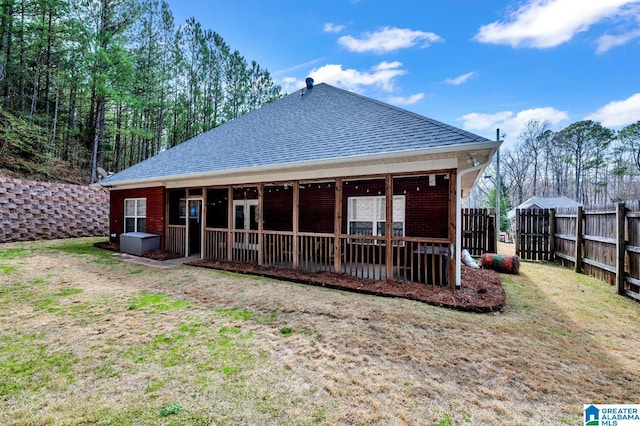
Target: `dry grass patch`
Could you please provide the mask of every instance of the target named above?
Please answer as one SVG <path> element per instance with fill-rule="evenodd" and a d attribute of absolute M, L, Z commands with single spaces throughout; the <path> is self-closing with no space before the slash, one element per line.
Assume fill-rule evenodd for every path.
<path fill-rule="evenodd" d="M 616 295 L 607 285 L 556 266 L 523 263 L 520 276 L 502 276 L 509 306 L 499 315 L 483 315 L 451 311 L 408 300 L 381 298 L 184 266 L 161 270 L 120 262 L 109 253 L 92 247 L 92 238 L 73 241 L 0 245 L 0 412 L 0 424 L 506 424 L 575 424 L 581 421 L 582 404 L 591 402 L 634 403 L 640 401 L 640 333 L 639 304 Z"/>

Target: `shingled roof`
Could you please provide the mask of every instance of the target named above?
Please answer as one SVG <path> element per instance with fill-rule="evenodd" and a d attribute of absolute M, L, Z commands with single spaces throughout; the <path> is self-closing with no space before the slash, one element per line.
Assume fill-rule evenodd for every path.
<path fill-rule="evenodd" d="M 215 172 L 246 170 L 268 166 L 284 167 L 321 161 L 341 160 L 390 153 L 409 153 L 415 150 L 491 142 L 487 139 L 454 127 L 372 99 L 322 83 L 307 89 L 302 89 L 191 139 L 181 144 L 109 177 L 100 182 L 106 186 L 155 178 Z"/>

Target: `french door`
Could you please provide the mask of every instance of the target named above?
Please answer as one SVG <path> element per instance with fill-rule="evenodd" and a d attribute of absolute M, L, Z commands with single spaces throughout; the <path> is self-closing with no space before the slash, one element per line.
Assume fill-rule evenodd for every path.
<path fill-rule="evenodd" d="M 245 232 L 234 232 L 234 248 L 253 250 L 258 250 L 258 236 L 257 232 L 250 232 L 258 230 L 258 200 L 236 200 L 233 202 L 234 210 L 234 231 L 247 231 Z"/>

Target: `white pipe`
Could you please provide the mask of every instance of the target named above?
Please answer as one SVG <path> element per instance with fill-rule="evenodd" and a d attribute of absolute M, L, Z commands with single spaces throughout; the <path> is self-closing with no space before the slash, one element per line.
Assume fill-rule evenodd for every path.
<path fill-rule="evenodd" d="M 462 216 L 461 218 L 462 200 L 461 190 L 462 184 L 462 176 L 468 173 L 486 168 L 492 161 L 491 156 L 488 162 L 460 171 L 458 171 L 456 181 L 456 238 L 455 245 L 453 248 L 455 256 L 455 285 L 456 289 L 461 289 L 461 256 L 462 234 Z"/>

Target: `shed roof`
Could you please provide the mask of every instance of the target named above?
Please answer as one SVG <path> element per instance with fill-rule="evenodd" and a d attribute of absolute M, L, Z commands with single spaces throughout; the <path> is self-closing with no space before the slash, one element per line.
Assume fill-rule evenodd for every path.
<path fill-rule="evenodd" d="M 177 146 L 102 180 L 101 184 L 107 186 L 156 178 L 180 176 L 213 172 L 248 170 L 264 167 L 299 165 L 322 161 L 327 162 L 391 153 L 409 153 L 413 151 L 452 146 L 491 143 L 488 139 L 426 117 L 323 83 L 310 89 L 304 88 L 193 138 Z"/>
<path fill-rule="evenodd" d="M 582 206 L 582 204 L 572 199 L 565 196 L 555 197 L 549 197 L 533 196 L 508 212 L 508 218 L 514 218 L 516 213 L 516 209 L 521 209 L 521 210 L 533 208 L 543 209 L 558 208 L 572 208 Z"/>

